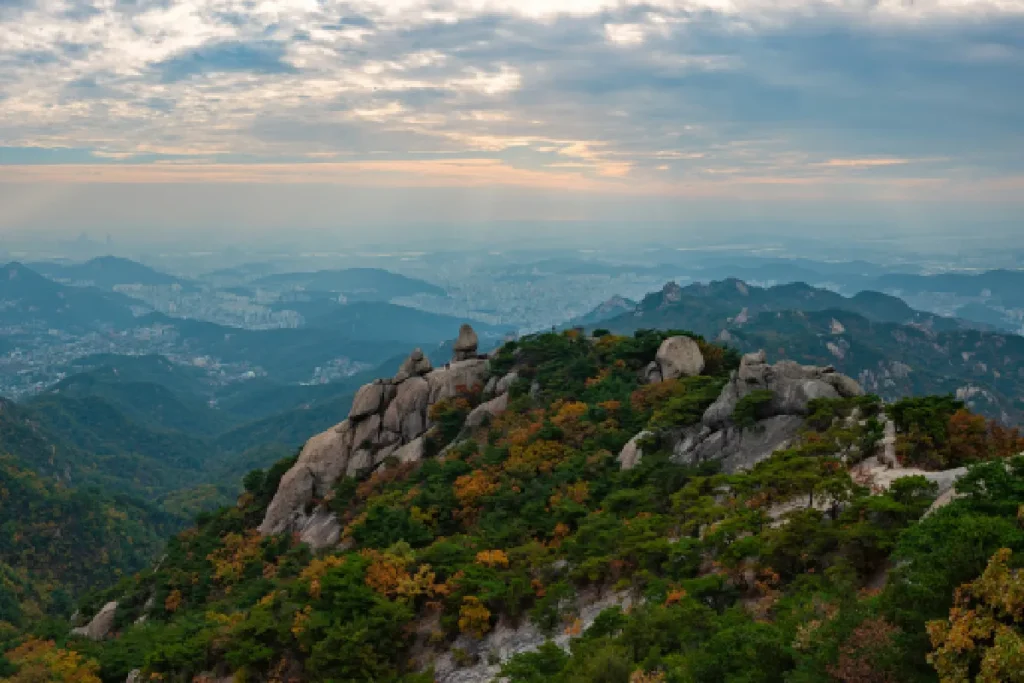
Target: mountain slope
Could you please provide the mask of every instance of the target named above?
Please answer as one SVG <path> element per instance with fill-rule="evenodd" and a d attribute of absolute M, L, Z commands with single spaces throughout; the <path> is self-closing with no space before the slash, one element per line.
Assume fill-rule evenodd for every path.
<path fill-rule="evenodd" d="M 192 286 L 187 280 L 163 273 L 133 260 L 111 256 L 105 256 L 92 259 L 83 263 L 74 264 L 43 262 L 30 264 L 33 269 L 49 278 L 76 285 L 87 285 L 109 290 L 121 285 L 165 286 L 176 285 Z"/>
<path fill-rule="evenodd" d="M 1024 337 L 967 329 L 955 320 L 916 311 L 897 298 L 874 292 L 863 292 L 851 298 L 797 283 L 765 289 L 732 280 L 681 288 L 672 284 L 645 298 L 635 311 L 595 324 L 621 333 L 644 328 L 690 329 L 708 337 L 720 339 L 744 351 L 767 350 L 771 358 L 788 358 L 805 363 L 831 364 L 862 381 L 868 389 L 889 400 L 919 393 L 954 393 L 967 400 L 974 409 L 1013 424 L 1024 424 L 1024 376 L 1017 372 L 1018 363 L 1024 362 Z"/>
<path fill-rule="evenodd" d="M 267 287 L 316 290 L 320 291 L 342 293 L 351 301 L 386 301 L 399 297 L 423 294 L 442 296 L 446 294 L 443 289 L 424 281 L 404 276 L 377 268 L 350 268 L 338 270 L 326 270 L 304 273 L 287 273 L 264 276 L 253 281 L 253 285 Z"/>
<path fill-rule="evenodd" d="M 243 496 L 172 540 L 160 565 L 89 601 L 86 614 L 115 599 L 119 636 L 94 643 L 71 639 L 68 647 L 95 658 L 104 681 L 124 680 L 131 672 L 183 680 L 196 676 L 362 681 L 405 683 L 487 681 L 501 675 L 514 683 L 606 681 L 934 681 L 925 622 L 946 616 L 958 585 L 978 575 L 1000 546 L 1024 551 L 1024 531 L 1012 519 L 1024 499 L 1024 459 L 988 463 L 1024 447 L 1021 437 L 980 421 L 948 398 L 925 398 L 885 407 L 827 368 L 772 367 L 696 340 L 653 332 L 593 339 L 571 332 L 531 336 L 509 344 L 483 367 L 474 359 L 456 370 L 506 380 L 503 409 L 471 389 L 434 402 L 422 458 L 385 458 L 371 468 L 346 467 L 347 444 L 331 441 L 354 427 L 372 435 L 390 386 L 403 393 L 449 377 L 428 372 L 364 386 L 346 424 L 312 438 L 303 454 L 246 476 Z M 796 430 L 744 469 L 723 469 L 721 461 L 679 459 L 693 430 L 717 430 L 754 444 L 782 418 Z M 337 527 L 338 535 L 318 538 L 316 555 L 298 533 L 261 534 L 271 510 L 294 506 L 297 514 L 283 521 Z M 933 472 L 907 466 L 936 455 L 973 469 Z M 963 499 L 934 508 L 937 493 L 961 479 Z M 641 380 L 651 363 L 683 373 L 651 384 Z M 764 380 L 777 388 L 734 395 L 738 386 Z M 890 427 L 902 462 L 886 463 Z M 731 395 L 733 411 L 719 415 L 715 408 Z"/>
<path fill-rule="evenodd" d="M 131 310 L 133 301 L 127 297 L 90 288 L 67 287 L 50 280 L 19 263 L 10 263 L 0 269 L 0 327 L 29 326 L 77 331 L 86 331 L 114 327 L 129 327 L 135 320 Z"/>

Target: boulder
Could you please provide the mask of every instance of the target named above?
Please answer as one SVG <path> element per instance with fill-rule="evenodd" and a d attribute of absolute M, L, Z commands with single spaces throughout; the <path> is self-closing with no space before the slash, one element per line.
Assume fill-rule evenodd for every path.
<path fill-rule="evenodd" d="M 494 390 L 495 394 L 499 395 L 508 393 L 512 385 L 520 377 L 516 371 L 511 371 L 502 377 L 497 383 Z"/>
<path fill-rule="evenodd" d="M 395 382 L 402 382 L 411 377 L 417 377 L 428 374 L 433 368 L 431 362 L 419 348 L 416 348 L 402 364 L 398 372 L 395 377 Z"/>
<path fill-rule="evenodd" d="M 454 397 L 465 391 L 478 390 L 482 389 L 486 381 L 488 373 L 488 360 L 474 358 L 453 362 L 444 368 L 435 370 L 425 377 L 430 387 L 428 403 L 432 404 L 444 399 Z"/>
<path fill-rule="evenodd" d="M 305 509 L 311 500 L 325 496 L 333 484 L 347 469 L 354 436 L 350 421 L 346 421 L 310 439 L 303 448 L 295 465 L 284 474 L 259 530 L 263 534 L 287 533 L 304 524 L 306 520 Z"/>
<path fill-rule="evenodd" d="M 362 386 L 356 393 L 349 415 L 349 420 L 356 420 L 367 416 L 371 414 L 379 412 L 385 401 L 386 388 L 380 381 Z"/>
<path fill-rule="evenodd" d="M 652 432 L 644 430 L 632 437 L 621 450 L 616 459 L 619 462 L 621 470 L 632 470 L 641 460 L 643 454 L 639 444 L 645 437 L 653 436 Z"/>
<path fill-rule="evenodd" d="M 465 428 L 474 429 L 483 425 L 485 421 L 503 413 L 507 409 L 508 403 L 508 394 L 503 394 L 474 408 L 467 417 L 465 423 Z"/>
<path fill-rule="evenodd" d="M 773 365 L 768 365 L 764 351 L 743 355 L 739 368 L 723 388 L 718 398 L 705 412 L 700 423 L 671 434 L 669 441 L 673 444 L 673 460 L 684 464 L 694 464 L 709 460 L 721 460 L 724 471 L 733 472 L 748 468 L 767 458 L 775 451 L 792 445 L 803 424 L 809 402 L 815 399 L 862 395 L 863 391 L 854 380 L 838 373 L 831 367 L 804 366 L 791 361 L 781 361 Z M 739 401 L 754 391 L 770 391 L 773 397 L 765 409 L 766 415 L 753 426 L 741 429 L 734 424 L 733 416 Z"/>
<path fill-rule="evenodd" d="M 460 328 L 458 337 L 453 347 L 453 361 L 461 361 L 476 357 L 478 348 L 478 337 L 476 333 L 469 324 L 463 324 Z"/>
<path fill-rule="evenodd" d="M 113 627 L 118 606 L 118 602 L 112 601 L 105 604 L 97 614 L 84 626 L 72 629 L 71 634 L 87 638 L 91 640 L 98 641 L 107 637 Z"/>
<path fill-rule="evenodd" d="M 424 437 L 421 436 L 413 440 L 396 450 L 393 455 L 399 462 L 403 463 L 419 462 L 425 457 L 426 451 L 426 445 Z"/>
<path fill-rule="evenodd" d="M 681 377 L 690 377 L 698 375 L 702 372 L 705 366 L 705 361 L 698 345 L 692 338 L 684 336 L 675 336 L 664 340 L 657 352 L 656 359 L 663 380 L 673 379 Z"/>
<path fill-rule="evenodd" d="M 779 415 L 758 422 L 755 426 L 743 429 L 734 426 L 713 430 L 701 425 L 688 428 L 678 435 L 671 461 L 681 464 L 694 465 L 711 460 L 721 461 L 723 472 L 732 473 L 748 469 L 769 457 L 776 451 L 792 446 L 804 423 L 803 416 Z"/>

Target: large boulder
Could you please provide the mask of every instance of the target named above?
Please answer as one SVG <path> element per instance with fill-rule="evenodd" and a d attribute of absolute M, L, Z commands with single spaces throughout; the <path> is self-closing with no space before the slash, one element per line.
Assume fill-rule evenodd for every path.
<path fill-rule="evenodd" d="M 429 358 L 425 356 L 421 349 L 415 348 L 409 357 L 404 361 L 394 379 L 395 382 L 402 382 L 412 377 L 418 377 L 429 373 L 433 368 Z"/>
<path fill-rule="evenodd" d="M 754 426 L 746 428 L 731 426 L 716 430 L 712 430 L 702 425 L 693 426 L 679 434 L 673 450 L 672 461 L 681 464 L 694 465 L 710 460 L 720 461 L 723 472 L 730 473 L 748 469 L 771 456 L 776 451 L 793 445 L 804 423 L 803 417 L 791 415 L 779 415 L 760 421 Z"/>
<path fill-rule="evenodd" d="M 365 385 L 358 390 L 354 398 L 352 406 L 349 414 L 349 419 L 355 420 L 362 418 L 379 411 L 385 399 L 386 391 L 384 384 L 378 381 L 373 383 Z"/>
<path fill-rule="evenodd" d="M 429 404 L 433 404 L 441 400 L 454 397 L 467 391 L 480 390 L 484 387 L 487 378 L 489 365 L 486 359 L 473 358 L 465 360 L 453 362 L 444 368 L 438 369 L 426 376 L 430 387 Z"/>
<path fill-rule="evenodd" d="M 354 434 L 351 423 L 347 420 L 310 439 L 304 447 L 295 465 L 284 474 L 259 530 L 262 534 L 274 534 L 300 530 L 307 522 L 306 508 L 313 499 L 324 497 L 335 482 L 347 469 L 352 450 Z"/>
<path fill-rule="evenodd" d="M 486 420 L 491 419 L 503 413 L 507 409 L 508 403 L 508 394 L 503 394 L 491 400 L 481 404 L 472 410 L 466 419 L 465 424 L 466 428 L 474 429 L 483 425 Z"/>
<path fill-rule="evenodd" d="M 657 352 L 655 360 L 660 370 L 661 378 L 667 380 L 698 375 L 704 370 L 705 360 L 696 341 L 686 336 L 674 336 L 664 340 Z"/>
<path fill-rule="evenodd" d="M 468 324 L 463 324 L 460 328 L 458 337 L 453 347 L 453 361 L 459 361 L 466 360 L 477 356 L 479 340 L 477 335 L 473 328 Z"/>
<path fill-rule="evenodd" d="M 84 626 L 72 629 L 70 634 L 98 641 L 104 639 L 111 631 L 114 625 L 118 604 L 115 600 L 105 604 L 97 614 Z"/>

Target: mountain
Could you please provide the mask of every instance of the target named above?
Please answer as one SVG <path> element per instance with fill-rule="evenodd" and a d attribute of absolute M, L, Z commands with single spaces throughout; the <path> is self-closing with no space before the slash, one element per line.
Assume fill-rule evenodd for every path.
<path fill-rule="evenodd" d="M 137 302 L 118 294 L 105 292 L 94 288 L 65 286 L 52 281 L 19 263 L 10 263 L 0 269 L 0 327 L 19 327 L 30 326 L 44 329 L 50 328 L 80 332 L 133 325 L 135 318 L 130 307 Z"/>
<path fill-rule="evenodd" d="M 83 263 L 72 264 L 49 262 L 41 262 L 30 264 L 34 270 L 47 277 L 67 284 L 92 286 L 103 289 L 110 290 L 122 285 L 165 286 L 177 285 L 182 286 L 195 286 L 188 281 L 153 269 L 148 266 L 132 260 L 113 256 L 105 256 L 92 259 Z"/>
<path fill-rule="evenodd" d="M 952 273 L 925 275 L 890 274 L 878 278 L 875 283 L 877 288 L 888 290 L 896 290 L 907 293 L 937 292 L 953 294 L 965 297 L 983 297 L 1003 306 L 1015 308 L 1024 307 L 1024 271 L 1001 269 L 976 274 Z"/>
<path fill-rule="evenodd" d="M 637 306 L 637 302 L 621 296 L 615 296 L 602 303 L 586 314 L 573 319 L 568 323 L 568 327 L 590 327 L 612 318 L 634 311 Z"/>
<path fill-rule="evenodd" d="M 765 288 L 753 286 L 735 278 L 705 284 L 699 283 L 683 287 L 669 282 L 662 290 L 645 296 L 635 310 L 601 321 L 600 325 L 617 332 L 629 332 L 644 328 L 685 328 L 712 337 L 730 325 L 740 325 L 761 313 L 775 311 L 804 311 L 843 310 L 857 313 L 875 321 L 918 325 L 938 330 L 955 329 L 963 326 L 962 322 L 915 310 L 896 297 L 876 292 L 861 292 L 852 297 L 845 297 L 837 293 L 802 283 L 793 283 Z"/>
<path fill-rule="evenodd" d="M 681 288 L 672 283 L 645 298 L 635 311 L 594 324 L 620 333 L 643 329 L 689 329 L 708 337 L 725 341 L 743 351 L 767 349 L 771 358 L 788 358 L 805 363 L 831 364 L 862 381 L 870 390 L 889 400 L 921 393 L 954 393 L 968 401 L 974 409 L 1013 424 L 1024 424 L 1024 378 L 1012 368 L 1024 361 L 1024 337 L 968 329 L 961 321 L 916 311 L 894 296 L 865 291 L 851 298 L 798 283 L 768 288 L 753 287 L 735 279 Z"/>
<path fill-rule="evenodd" d="M 336 270 L 326 270 L 304 273 L 286 273 L 263 276 L 251 282 L 254 286 L 284 289 L 303 289 L 344 294 L 349 301 L 388 301 L 395 298 L 423 294 L 438 296 L 445 296 L 446 292 L 441 288 L 421 280 L 411 278 L 377 268 L 351 268 Z"/>
<path fill-rule="evenodd" d="M 991 630 L 1016 641 L 1024 632 L 1015 614 L 1022 602 L 1010 554 L 1024 552 L 1024 529 L 1014 521 L 1024 497 L 1024 438 L 966 410 L 952 397 L 917 397 L 886 406 L 832 368 L 767 363 L 761 354 L 743 356 L 688 335 L 652 331 L 591 337 L 570 330 L 511 341 L 489 359 L 471 358 L 432 370 L 413 352 L 396 375 L 360 387 L 346 420 L 311 438 L 301 454 L 248 474 L 237 503 L 198 517 L 196 526 L 172 538 L 159 564 L 81 601 L 76 634 L 62 646 L 92 665 L 101 680 L 223 678 L 412 683 L 507 680 L 511 683 L 703 681 L 938 681 L 940 672 L 984 658 L 996 666 L 1003 650 Z M 957 633 L 980 633 L 969 649 Z M 974 621 L 968 603 L 990 617 Z M 11 662 L 23 661 L 24 651 L 11 650 Z"/>
<path fill-rule="evenodd" d="M 73 600 L 89 590 L 107 586 L 121 576 L 129 576 L 147 567 L 155 558 L 167 535 L 180 527 L 180 521 L 149 504 L 120 494 L 104 494 L 94 490 L 70 489 L 55 484 L 26 469 L 9 456 L 0 456 L 0 488 L 3 492 L 4 523 L 0 528 L 0 618 L 7 625 L 31 627 L 46 624 L 45 615 L 67 614 Z"/>

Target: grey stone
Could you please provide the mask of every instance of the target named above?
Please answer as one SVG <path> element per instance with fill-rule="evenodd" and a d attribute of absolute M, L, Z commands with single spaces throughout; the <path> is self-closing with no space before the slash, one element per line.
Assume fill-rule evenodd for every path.
<path fill-rule="evenodd" d="M 474 429 L 481 426 L 485 420 L 495 417 L 506 411 L 508 404 L 508 394 L 503 394 L 474 408 L 467 417 L 465 423 L 465 428 Z"/>
<path fill-rule="evenodd" d="M 664 340 L 658 350 L 656 356 L 656 361 L 660 369 L 663 380 L 675 379 L 681 377 L 689 377 L 699 375 L 705 367 L 705 361 L 697 343 L 689 337 L 683 336 L 675 336 Z"/>
<path fill-rule="evenodd" d="M 379 382 L 365 385 L 358 390 L 353 400 L 352 407 L 349 414 L 349 419 L 356 420 L 380 411 L 385 398 L 385 386 Z"/>
<path fill-rule="evenodd" d="M 300 535 L 300 541 L 306 543 L 313 549 L 317 550 L 335 545 L 340 538 L 342 529 L 334 513 L 321 508 L 315 511 L 304 526 Z"/>
<path fill-rule="evenodd" d="M 786 448 L 792 444 L 803 426 L 802 416 L 780 415 L 758 422 L 756 426 L 744 429 L 733 426 L 713 431 L 704 427 L 692 427 L 682 433 L 673 451 L 672 462 L 692 465 L 711 460 L 721 461 L 723 472 L 730 473 L 748 469 L 771 456 L 775 451 Z"/>
<path fill-rule="evenodd" d="M 306 521 L 305 509 L 312 499 L 325 496 L 335 482 L 347 469 L 353 442 L 352 424 L 347 420 L 310 439 L 303 448 L 295 465 L 284 474 L 259 530 L 263 534 L 287 533 L 301 527 Z"/>
<path fill-rule="evenodd" d="M 424 375 L 430 372 L 433 368 L 431 362 L 419 348 L 416 348 L 403 363 L 395 377 L 395 382 L 402 382 L 411 377 L 416 377 Z"/>
<path fill-rule="evenodd" d="M 402 463 L 420 462 L 425 456 L 425 439 L 421 436 L 398 448 L 393 455 Z"/>
<path fill-rule="evenodd" d="M 469 324 L 463 324 L 460 328 L 458 337 L 453 347 L 453 360 L 458 361 L 465 360 L 476 357 L 478 346 L 478 337 L 476 333 Z"/>
<path fill-rule="evenodd" d="M 622 448 L 616 459 L 619 464 L 621 470 L 631 470 L 641 461 L 643 453 L 639 445 L 640 441 L 649 436 L 653 436 L 652 432 L 645 430 L 633 436 Z"/>
<path fill-rule="evenodd" d="M 84 626 L 72 629 L 70 634 L 87 638 L 95 641 L 104 640 L 113 628 L 118 604 L 116 601 L 110 601 L 104 605 L 98 613 Z"/>
<path fill-rule="evenodd" d="M 495 389 L 495 394 L 499 395 L 508 393 L 508 392 L 515 381 L 518 380 L 519 374 L 515 371 L 511 371 L 502 377 L 497 383 Z"/>

